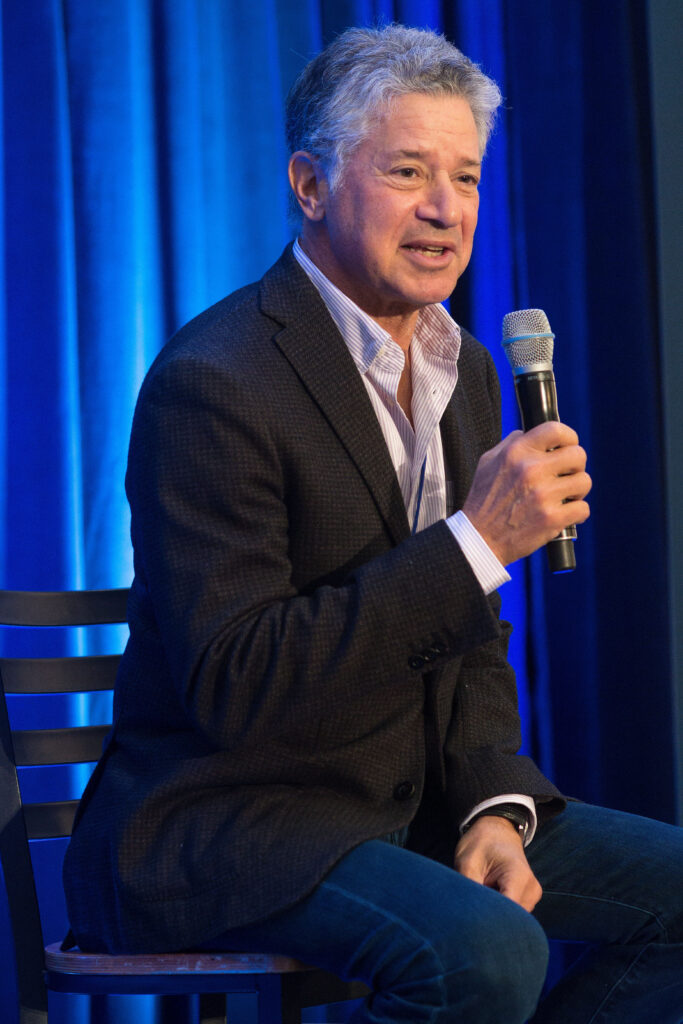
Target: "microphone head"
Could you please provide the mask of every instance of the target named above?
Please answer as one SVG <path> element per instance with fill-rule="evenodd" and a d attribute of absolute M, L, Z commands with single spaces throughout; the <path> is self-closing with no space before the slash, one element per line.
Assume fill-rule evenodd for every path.
<path fill-rule="evenodd" d="M 502 344 L 514 375 L 552 369 L 554 338 L 545 312 L 538 309 L 529 309 L 509 313 L 504 316 L 502 328 L 503 332 Z"/>

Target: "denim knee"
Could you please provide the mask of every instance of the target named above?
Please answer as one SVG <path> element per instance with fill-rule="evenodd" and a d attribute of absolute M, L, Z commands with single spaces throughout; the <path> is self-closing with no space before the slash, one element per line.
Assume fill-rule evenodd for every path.
<path fill-rule="evenodd" d="M 373 940 L 383 953 L 375 959 L 382 965 L 374 978 L 375 993 L 368 1008 L 361 1009 L 353 1020 L 360 1022 L 406 1021 L 451 1024 L 456 1019 L 472 1024 L 522 1024 L 533 1014 L 545 979 L 548 957 L 548 945 L 544 931 L 531 915 L 502 896 L 493 901 L 487 901 L 480 914 L 464 920 L 432 921 L 432 929 L 422 929 L 420 935 L 389 927 L 376 931 Z"/>
<path fill-rule="evenodd" d="M 446 974 L 446 987 L 453 1005 L 457 1005 L 466 1020 L 484 1024 L 523 1024 L 534 1012 L 545 980 L 549 954 L 547 937 L 534 917 L 509 900 L 507 905 L 485 921 L 470 923 L 465 934 L 457 937 L 453 945 L 453 966 Z M 464 991 L 469 992 L 469 1002 L 463 1002 Z"/>

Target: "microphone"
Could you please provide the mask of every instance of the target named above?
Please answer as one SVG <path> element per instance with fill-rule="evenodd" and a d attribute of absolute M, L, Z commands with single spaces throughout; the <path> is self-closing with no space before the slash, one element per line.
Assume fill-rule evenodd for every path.
<path fill-rule="evenodd" d="M 503 347 L 513 372 L 515 388 L 524 431 L 547 421 L 560 421 L 557 405 L 556 388 L 552 362 L 554 339 L 546 314 L 538 308 L 507 313 L 503 319 Z M 546 547 L 550 571 L 554 573 L 571 572 L 576 566 L 574 543 L 577 535 L 575 526 L 570 526 L 549 542 Z"/>

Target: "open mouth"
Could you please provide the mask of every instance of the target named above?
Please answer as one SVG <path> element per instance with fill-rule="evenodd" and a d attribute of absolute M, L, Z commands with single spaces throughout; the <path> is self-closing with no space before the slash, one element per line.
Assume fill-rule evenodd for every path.
<path fill-rule="evenodd" d="M 451 250 L 443 246 L 431 245 L 427 246 L 413 245 L 406 245 L 403 247 L 410 251 L 412 251 L 430 257 L 435 257 L 443 255 Z"/>

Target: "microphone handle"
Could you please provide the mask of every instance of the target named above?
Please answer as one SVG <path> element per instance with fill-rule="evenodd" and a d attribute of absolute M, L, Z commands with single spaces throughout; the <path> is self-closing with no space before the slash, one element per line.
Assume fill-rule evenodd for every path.
<path fill-rule="evenodd" d="M 514 383 L 524 431 L 526 431 L 544 422 L 551 421 L 559 421 L 555 380 L 552 370 L 544 370 L 515 375 Z M 576 566 L 574 544 L 577 534 L 575 525 L 565 529 L 546 545 L 549 568 L 552 573 L 572 572 Z"/>

